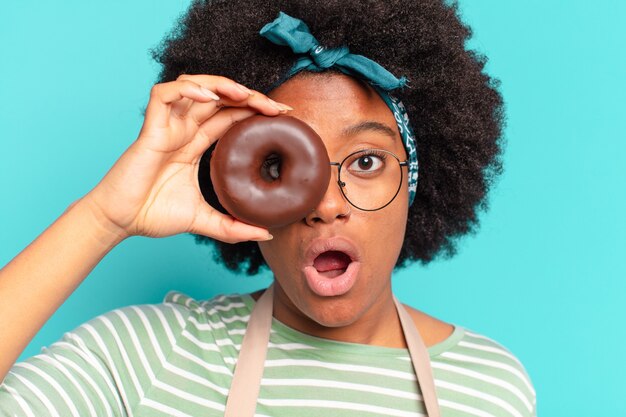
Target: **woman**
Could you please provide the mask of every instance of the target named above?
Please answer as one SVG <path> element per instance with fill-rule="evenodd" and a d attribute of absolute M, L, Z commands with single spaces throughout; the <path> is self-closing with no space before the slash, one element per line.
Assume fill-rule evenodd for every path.
<path fill-rule="evenodd" d="M 3 336 L 0 367 L 4 382 L 0 391 L 1 415 L 223 415 L 233 391 L 233 381 L 251 312 L 262 294 L 224 296 L 202 302 L 171 292 L 162 304 L 121 308 L 89 321 L 40 354 L 18 365 L 13 363 L 33 335 L 109 251 L 130 235 L 159 237 L 188 232 L 219 246 L 222 261 L 234 270 L 244 266 L 253 274 L 267 264 L 276 280 L 263 297 L 273 306 L 272 331 L 254 405 L 257 415 L 425 415 L 426 381 L 416 379 L 407 347 L 407 326 L 393 300 L 391 273 L 411 261 L 430 262 L 437 254 L 454 254 L 453 239 L 476 226 L 476 207 L 484 205 L 490 179 L 500 170 L 501 98 L 492 79 L 482 73 L 485 59 L 463 48 L 470 31 L 458 20 L 456 8 L 434 0 L 416 2 L 227 2 L 193 3 L 180 28 L 153 54 L 164 66 L 159 82 L 152 90 L 139 136 L 95 188 L 75 203 L 35 241 L 0 271 L 0 296 L 3 300 L 0 329 Z M 356 151 L 365 151 L 355 169 L 368 170 L 403 162 L 400 191 L 387 200 L 372 202 L 370 189 L 338 185 L 335 167 L 323 200 L 301 221 L 268 230 L 242 223 L 222 212 L 212 194 L 202 155 L 230 126 L 258 113 L 271 117 L 286 113 L 309 124 L 322 138 L 331 161 L 340 162 Z M 441 415 L 528 416 L 535 415 L 535 393 L 521 363 L 507 350 L 490 339 L 407 307 L 412 324 L 427 346 Z M 37 299 L 26 318 L 19 309 L 20 301 Z M 286 41 L 285 32 L 304 30 Z M 404 108 L 415 132 L 416 149 Z"/>

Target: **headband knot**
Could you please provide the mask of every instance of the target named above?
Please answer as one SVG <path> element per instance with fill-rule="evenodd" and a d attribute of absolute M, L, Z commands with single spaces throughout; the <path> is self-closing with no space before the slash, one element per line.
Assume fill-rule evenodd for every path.
<path fill-rule="evenodd" d="M 311 33 L 309 28 L 302 20 L 291 17 L 283 12 L 279 12 L 279 16 L 272 22 L 267 24 L 261 29 L 260 34 L 275 44 L 290 47 L 299 57 L 296 63 L 289 73 L 288 78 L 300 71 L 305 70 L 320 72 L 330 67 L 335 67 L 345 74 L 363 79 L 372 85 L 386 91 L 390 91 L 405 86 L 407 81 L 405 77 L 397 78 L 383 67 L 374 61 L 361 55 L 352 54 L 346 46 L 335 48 L 327 48 L 321 45 Z"/>
<path fill-rule="evenodd" d="M 283 81 L 303 70 L 321 72 L 331 67 L 336 68 L 347 75 L 364 80 L 374 88 L 393 113 L 407 154 L 408 164 L 409 205 L 413 202 L 416 194 L 418 175 L 418 165 L 416 143 L 414 135 L 410 126 L 406 110 L 400 100 L 392 96 L 387 92 L 403 87 L 407 84 L 407 79 L 403 77 L 398 78 L 376 62 L 362 55 L 352 54 L 347 46 L 343 46 L 335 48 L 326 48 L 311 34 L 309 28 L 302 20 L 290 16 L 280 11 L 278 17 L 273 21 L 267 24 L 261 29 L 260 34 L 275 44 L 289 47 L 297 56 L 297 60 Z"/>
<path fill-rule="evenodd" d="M 349 49 L 345 46 L 343 47 L 328 49 L 320 45 L 317 45 L 309 51 L 309 55 L 317 67 L 325 69 L 329 68 L 336 64 L 340 60 L 350 54 Z"/>

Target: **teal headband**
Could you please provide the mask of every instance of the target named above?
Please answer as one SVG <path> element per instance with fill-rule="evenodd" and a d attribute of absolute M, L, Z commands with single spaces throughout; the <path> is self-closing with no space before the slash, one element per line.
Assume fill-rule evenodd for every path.
<path fill-rule="evenodd" d="M 285 80 L 303 70 L 320 72 L 331 67 L 335 68 L 348 75 L 364 80 L 374 88 L 393 113 L 408 157 L 408 171 L 409 205 L 413 203 L 416 192 L 418 177 L 418 165 L 416 143 L 414 135 L 409 123 L 408 115 L 404 106 L 400 100 L 387 93 L 391 91 L 405 86 L 407 82 L 405 77 L 397 78 L 383 67 L 374 61 L 361 55 L 352 54 L 346 46 L 329 49 L 321 46 L 311 33 L 307 25 L 302 21 L 281 12 L 276 19 L 262 28 L 260 34 L 275 44 L 290 47 L 294 53 L 299 55 L 298 59 L 285 78 Z"/>

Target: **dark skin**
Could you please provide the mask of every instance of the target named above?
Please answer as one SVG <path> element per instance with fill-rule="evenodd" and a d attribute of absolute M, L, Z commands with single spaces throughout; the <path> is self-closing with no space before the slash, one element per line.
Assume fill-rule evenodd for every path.
<path fill-rule="evenodd" d="M 324 197 L 312 213 L 301 221 L 281 228 L 269 229 L 275 239 L 259 243 L 259 247 L 275 278 L 274 317 L 286 325 L 311 335 L 333 340 L 399 348 L 406 348 L 399 320 L 395 310 L 391 285 L 391 275 L 404 239 L 408 208 L 408 193 L 406 176 L 400 193 L 389 206 L 375 212 L 365 212 L 350 206 L 341 193 L 336 182 L 337 171 L 333 169 L 330 183 Z M 332 74 L 296 76 L 272 91 L 268 96 L 295 109 L 289 114 L 304 121 L 317 131 L 326 145 L 331 161 L 341 161 L 348 153 L 365 148 L 376 148 L 391 151 L 404 161 L 406 154 L 392 112 L 372 88 L 348 76 Z M 302 273 L 303 251 L 313 239 L 343 236 L 353 242 L 362 256 L 356 284 L 346 293 L 336 296 L 321 296 L 311 291 Z M 451 325 L 412 308 L 407 308 L 426 345 L 431 346 L 447 339 L 455 328 Z M 346 135 L 346 127 L 356 126 L 365 122 L 378 124 L 379 128 L 367 128 Z M 251 294 L 256 300 L 262 292 Z"/>
<path fill-rule="evenodd" d="M 409 313 L 424 342 L 426 347 L 430 347 L 443 341 L 449 337 L 454 330 L 454 326 L 404 304 L 403 305 Z M 382 346 L 397 348 L 407 348 L 404 338 L 396 336 L 394 336 L 395 344 L 388 344 Z M 256 302 L 261 297 L 265 290 L 260 290 L 250 294 Z M 398 320 L 393 326 L 393 333 L 397 334 L 402 332 Z"/>

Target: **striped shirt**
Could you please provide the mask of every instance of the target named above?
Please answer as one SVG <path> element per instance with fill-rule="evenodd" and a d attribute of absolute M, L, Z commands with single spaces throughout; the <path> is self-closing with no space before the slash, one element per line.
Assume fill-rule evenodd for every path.
<path fill-rule="evenodd" d="M 243 336 L 254 301 L 250 295 L 220 296 L 207 301 L 198 301 L 178 292 L 169 292 L 161 304 L 138 305 L 117 309 L 97 317 L 63 335 L 61 340 L 42 350 L 40 354 L 14 365 L 0 387 L 0 416 L 56 417 L 117 416 L 221 416 L 223 412 Z M 326 340 L 301 333 L 274 319 L 256 413 L 256 417 L 271 416 L 328 416 L 351 417 L 390 416 L 411 417 L 424 415 L 424 408 L 407 350 Z M 445 340 L 429 348 L 438 399 L 443 417 L 477 416 L 484 417 L 535 417 L 535 391 L 523 366 L 506 348 L 491 339 L 456 325 L 453 333 Z"/>

